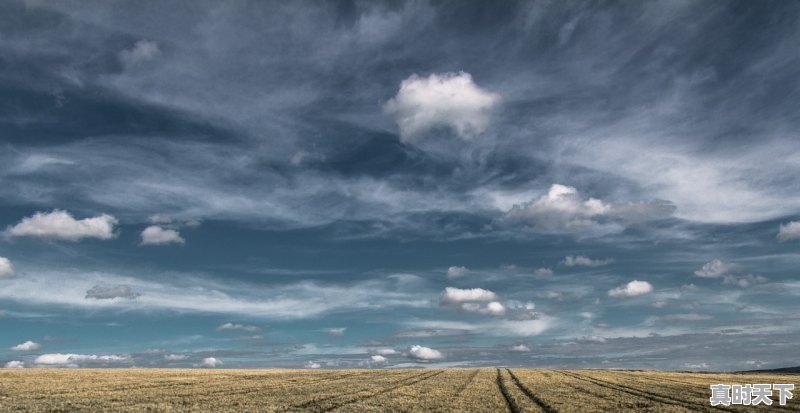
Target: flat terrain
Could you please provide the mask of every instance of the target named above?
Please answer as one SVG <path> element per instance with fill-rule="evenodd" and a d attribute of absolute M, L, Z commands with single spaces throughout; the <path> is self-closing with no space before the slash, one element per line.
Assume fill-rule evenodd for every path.
<path fill-rule="evenodd" d="M 754 374 L 709 374 L 639 371 L 487 369 L 344 370 L 329 371 L 269 370 L 41 369 L 0 370 L 0 411 L 44 411 L 55 412 L 88 411 L 122 411 L 285 412 L 308 411 L 370 412 L 437 411 L 460 412 L 615 412 L 766 411 L 800 412 L 800 375 Z M 795 383 L 797 396 L 784 407 L 778 406 L 776 391 L 772 407 L 731 406 L 719 409 L 709 407 L 709 384 L 735 384 L 758 383 Z"/>

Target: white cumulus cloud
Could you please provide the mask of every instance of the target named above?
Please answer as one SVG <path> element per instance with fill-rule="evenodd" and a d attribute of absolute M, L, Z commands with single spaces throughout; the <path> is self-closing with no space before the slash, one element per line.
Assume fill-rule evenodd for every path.
<path fill-rule="evenodd" d="M 701 269 L 695 271 L 694 274 L 699 277 L 708 278 L 718 278 L 723 276 L 727 274 L 738 267 L 734 264 L 726 263 L 718 259 L 715 259 L 703 265 Z"/>
<path fill-rule="evenodd" d="M 419 360 L 435 360 L 442 359 L 443 355 L 440 351 L 430 348 L 417 345 L 412 345 L 409 350 L 409 354 L 410 356 Z"/>
<path fill-rule="evenodd" d="M 427 78 L 413 75 L 402 82 L 398 94 L 384 105 L 384 112 L 395 119 L 400 131 L 401 140 L 411 142 L 432 129 L 445 127 L 451 129 L 461 138 L 470 139 L 486 130 L 489 124 L 491 111 L 500 101 L 499 95 L 483 89 L 475 84 L 471 75 L 463 71 L 456 73 L 430 74 Z"/>
<path fill-rule="evenodd" d="M 380 355 L 372 355 L 370 359 L 372 363 L 381 364 L 386 362 L 387 360 L 384 356 Z"/>
<path fill-rule="evenodd" d="M 309 360 L 305 366 L 305 367 L 311 369 L 317 369 L 321 368 L 321 364 L 316 362 L 310 361 Z"/>
<path fill-rule="evenodd" d="M 25 363 L 22 361 L 13 360 L 15 361 L 10 361 L 5 364 L 5 368 L 9 369 L 13 369 L 24 368 Z"/>
<path fill-rule="evenodd" d="M 202 360 L 200 364 L 201 367 L 211 368 L 215 368 L 218 366 L 222 365 L 223 363 L 222 361 L 216 358 L 212 357 L 207 357 Z"/>
<path fill-rule="evenodd" d="M 0 279 L 7 278 L 13 278 L 16 274 L 15 268 L 9 259 L 4 257 L 0 257 Z"/>
<path fill-rule="evenodd" d="M 388 355 L 392 355 L 397 354 L 397 351 L 394 349 L 390 348 L 386 348 L 384 349 L 379 349 L 375 351 L 377 354 L 385 356 Z"/>
<path fill-rule="evenodd" d="M 797 239 L 800 239 L 800 221 L 791 221 L 785 224 L 781 224 L 779 227 L 779 231 L 777 235 L 777 239 L 782 242 L 785 241 Z"/>
<path fill-rule="evenodd" d="M 447 278 L 458 278 L 463 276 L 467 274 L 468 270 L 466 267 L 462 266 L 453 266 L 449 267 L 446 274 Z"/>
<path fill-rule="evenodd" d="M 497 299 L 497 296 L 494 292 L 480 288 L 465 289 L 461 289 L 453 287 L 446 287 L 440 297 L 440 303 L 443 305 L 449 305 L 458 304 L 466 302 L 474 302 L 493 301 Z"/>
<path fill-rule="evenodd" d="M 626 284 L 613 289 L 608 291 L 608 295 L 611 297 L 632 297 L 647 294 L 653 292 L 653 286 L 649 282 L 643 281 L 635 280 Z"/>
<path fill-rule="evenodd" d="M 72 354 L 52 353 L 54 354 L 44 354 L 37 357 L 34 361 L 35 364 L 42 365 L 72 365 L 76 366 L 82 362 L 114 363 L 127 361 L 129 358 L 123 355 L 98 355 Z"/>
<path fill-rule="evenodd" d="M 516 224 L 521 223 L 532 227 L 536 230 L 547 233 L 614 233 L 622 231 L 628 224 L 667 217 L 674 213 L 675 207 L 671 202 L 659 200 L 640 202 L 616 203 L 605 202 L 595 198 L 583 198 L 576 188 L 558 184 L 553 184 L 547 193 L 535 200 L 525 203 L 515 205 L 499 219 L 499 223 Z"/>
<path fill-rule="evenodd" d="M 184 244 L 185 241 L 177 230 L 171 229 L 167 229 L 157 225 L 153 225 L 144 229 L 141 234 L 141 245 L 154 245 L 177 244 Z"/>
<path fill-rule="evenodd" d="M 37 350 L 41 348 L 41 344 L 31 341 L 26 341 L 26 342 L 16 345 L 10 348 L 10 350 L 15 351 L 32 351 Z"/>
<path fill-rule="evenodd" d="M 530 352 L 530 348 L 527 345 L 523 344 L 519 344 L 511 347 L 510 350 L 516 352 Z"/>
<path fill-rule="evenodd" d="M 95 238 L 105 240 L 112 239 L 117 235 L 113 232 L 119 221 L 111 215 L 105 214 L 94 217 L 77 220 L 69 212 L 61 210 L 55 210 L 51 212 L 37 212 L 33 216 L 24 218 L 17 224 L 6 229 L 4 233 L 6 237 L 31 237 L 72 241 L 77 241 L 87 238 Z"/>

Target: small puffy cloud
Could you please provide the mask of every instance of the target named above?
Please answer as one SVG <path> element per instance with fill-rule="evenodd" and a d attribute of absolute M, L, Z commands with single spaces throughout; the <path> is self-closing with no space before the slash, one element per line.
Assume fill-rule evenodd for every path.
<path fill-rule="evenodd" d="M 35 364 L 40 365 L 51 365 L 56 366 L 60 365 L 67 366 L 76 366 L 82 362 L 114 363 L 127 361 L 129 359 L 127 356 L 119 355 L 96 355 L 74 354 L 68 354 L 55 353 L 51 354 L 44 354 L 37 357 L 34 361 Z"/>
<path fill-rule="evenodd" d="M 384 105 L 384 112 L 394 118 L 399 128 L 401 140 L 405 142 L 412 142 L 430 130 L 440 128 L 451 128 L 460 138 L 468 140 L 485 131 L 489 123 L 491 111 L 500 101 L 499 95 L 480 88 L 475 84 L 471 75 L 465 72 L 432 74 L 426 78 L 414 75 L 401 82 L 398 94 Z"/>
<path fill-rule="evenodd" d="M 738 267 L 734 264 L 726 263 L 718 259 L 715 259 L 705 264 L 699 269 L 694 272 L 696 276 L 704 278 L 718 278 L 723 276 L 727 274 Z"/>
<path fill-rule="evenodd" d="M 591 197 L 587 199 L 581 196 L 576 188 L 558 184 L 553 184 L 546 195 L 526 203 L 516 204 L 499 219 L 499 223 L 512 224 L 523 224 L 541 232 L 550 233 L 620 233 L 628 224 L 669 217 L 676 208 L 671 202 L 660 200 L 623 203 L 610 203 Z"/>
<path fill-rule="evenodd" d="M 330 329 L 326 329 L 326 330 L 330 336 L 337 337 L 343 336 L 346 330 L 346 328 L 328 328 Z"/>
<path fill-rule="evenodd" d="M 791 221 L 785 224 L 781 224 L 777 235 L 777 239 L 781 242 L 791 240 L 800 239 L 800 221 Z"/>
<path fill-rule="evenodd" d="M 539 277 L 549 277 L 554 275 L 554 271 L 552 269 L 548 268 L 539 268 L 535 270 L 534 269 L 533 275 Z"/>
<path fill-rule="evenodd" d="M 457 278 L 465 276 L 468 272 L 467 268 L 463 266 L 452 266 L 450 267 L 449 267 L 446 274 L 447 278 Z"/>
<path fill-rule="evenodd" d="M 506 311 L 505 307 L 501 302 L 493 301 L 485 304 L 476 302 L 469 302 L 461 303 L 458 307 L 461 311 L 477 313 L 487 315 L 500 316 L 505 315 Z"/>
<path fill-rule="evenodd" d="M 469 302 L 476 302 L 493 301 L 497 299 L 497 295 L 491 291 L 479 288 L 465 289 L 461 289 L 453 287 L 446 287 L 440 297 L 440 303 L 443 305 L 451 305 Z"/>
<path fill-rule="evenodd" d="M 529 352 L 531 351 L 529 347 L 527 345 L 523 344 L 517 344 L 519 345 L 514 345 L 510 347 L 510 350 L 514 352 Z"/>
<path fill-rule="evenodd" d="M 607 265 L 613 262 L 613 259 L 609 258 L 601 259 L 592 259 L 588 257 L 582 256 L 566 256 L 564 260 L 560 263 L 563 265 L 569 267 L 583 266 L 584 267 L 595 267 L 600 266 Z"/>
<path fill-rule="evenodd" d="M 317 369 L 321 368 L 321 364 L 317 362 L 309 361 L 308 361 L 305 366 L 305 368 L 312 369 Z"/>
<path fill-rule="evenodd" d="M 420 360 L 435 360 L 442 359 L 443 355 L 440 351 L 430 348 L 417 345 L 412 345 L 409 350 L 409 355 L 414 358 Z"/>
<path fill-rule="evenodd" d="M 200 364 L 201 367 L 210 368 L 215 368 L 218 366 L 222 365 L 223 363 L 222 361 L 216 358 L 212 357 L 207 357 L 202 360 Z"/>
<path fill-rule="evenodd" d="M 188 356 L 183 354 L 167 354 L 163 356 L 166 361 L 178 361 L 185 360 L 189 357 Z"/>
<path fill-rule="evenodd" d="M 26 342 L 16 345 L 10 348 L 10 350 L 15 351 L 34 351 L 39 349 L 42 347 L 41 344 L 31 341 L 26 341 Z"/>
<path fill-rule="evenodd" d="M 97 285 L 86 291 L 85 299 L 113 299 L 120 298 L 134 300 L 142 294 L 134 292 L 130 286 L 121 285 L 117 286 L 103 286 Z"/>
<path fill-rule="evenodd" d="M 239 331 L 256 332 L 262 330 L 256 326 L 246 325 L 235 323 L 228 322 L 221 325 L 216 328 L 217 331 Z"/>
<path fill-rule="evenodd" d="M 153 41 L 143 40 L 138 40 L 131 49 L 122 50 L 119 54 L 120 61 L 127 67 L 132 67 L 153 60 L 161 54 L 161 51 L 157 43 Z"/>
<path fill-rule="evenodd" d="M 155 245 L 178 244 L 184 244 L 185 241 L 177 230 L 171 229 L 166 229 L 157 225 L 153 225 L 144 229 L 141 234 L 141 245 Z"/>
<path fill-rule="evenodd" d="M 370 360 L 372 363 L 381 364 L 386 362 L 387 361 L 386 357 L 385 357 L 381 355 L 375 355 L 371 356 Z"/>
<path fill-rule="evenodd" d="M 647 294 L 653 292 L 653 286 L 648 282 L 644 281 L 634 280 L 622 286 L 609 290 L 608 295 L 611 297 L 632 297 Z"/>
<path fill-rule="evenodd" d="M 24 368 L 25 363 L 23 361 L 19 361 L 13 360 L 15 361 L 10 361 L 5 364 L 5 368 L 8 369 L 15 369 Z"/>
<path fill-rule="evenodd" d="M 6 237 L 31 237 L 71 241 L 77 241 L 87 238 L 93 238 L 105 240 L 112 239 L 117 235 L 113 232 L 119 221 L 111 215 L 103 214 L 95 217 L 76 220 L 68 211 L 58 210 L 50 212 L 37 212 L 33 216 L 24 218 L 17 224 L 6 229 L 4 233 Z"/>
<path fill-rule="evenodd" d="M 11 278 L 15 277 L 16 273 L 13 265 L 9 259 L 4 257 L 0 257 L 0 279 L 7 278 Z"/>
<path fill-rule="evenodd" d="M 383 349 L 377 349 L 375 352 L 380 355 L 386 356 L 387 355 L 393 355 L 399 353 L 394 349 L 390 348 L 387 348 Z"/>

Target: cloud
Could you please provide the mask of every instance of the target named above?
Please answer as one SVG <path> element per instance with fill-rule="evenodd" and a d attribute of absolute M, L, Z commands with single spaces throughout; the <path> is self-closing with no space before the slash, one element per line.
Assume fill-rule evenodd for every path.
<path fill-rule="evenodd" d="M 533 272 L 534 276 L 541 277 L 549 277 L 554 275 L 554 271 L 552 270 L 553 269 L 541 267 L 543 268 L 538 268 Z"/>
<path fill-rule="evenodd" d="M 417 345 L 414 345 L 409 348 L 409 354 L 410 356 L 419 360 L 435 360 L 442 359 L 443 355 L 440 351 L 430 348 Z"/>
<path fill-rule="evenodd" d="M 75 354 L 68 354 L 54 353 L 52 354 L 44 354 L 37 357 L 34 361 L 35 364 L 42 365 L 59 365 L 76 366 L 82 362 L 107 363 L 117 363 L 129 361 L 129 357 L 124 355 L 97 355 Z"/>
<path fill-rule="evenodd" d="M 546 194 L 535 200 L 526 203 L 516 204 L 501 217 L 498 222 L 508 224 L 523 224 L 531 227 L 537 231 L 547 233 L 595 233 L 600 234 L 621 232 L 628 224 L 669 217 L 675 210 L 674 205 L 667 201 L 657 200 L 644 202 L 608 203 L 595 198 L 586 199 L 579 194 L 576 188 L 554 183 Z"/>
<path fill-rule="evenodd" d="M 754 274 L 740 275 L 727 274 L 723 276 L 723 284 L 728 285 L 737 286 L 741 288 L 747 288 L 755 284 L 765 283 L 767 280 L 767 278 L 761 275 Z"/>
<path fill-rule="evenodd" d="M 94 238 L 104 240 L 112 239 L 117 235 L 114 233 L 115 227 L 118 223 L 117 219 L 110 215 L 104 214 L 95 217 L 76 220 L 68 211 L 54 210 L 50 212 L 37 212 L 33 216 L 24 218 L 17 224 L 6 229 L 4 233 L 6 237 L 31 237 L 71 241 L 77 241 L 87 238 Z"/>
<path fill-rule="evenodd" d="M 413 75 L 402 82 L 396 96 L 388 101 L 384 106 L 384 112 L 394 118 L 400 130 L 401 141 L 412 142 L 430 130 L 442 127 L 451 128 L 460 138 L 468 140 L 485 131 L 489 123 L 491 111 L 500 101 L 499 95 L 482 89 L 474 83 L 471 75 L 465 72 L 432 74 L 426 78 Z"/>
<path fill-rule="evenodd" d="M 393 355 L 398 353 L 395 349 L 389 348 L 385 348 L 383 349 L 379 349 L 375 350 L 375 354 L 376 353 L 379 355 L 387 356 L 388 355 Z"/>
<path fill-rule="evenodd" d="M 734 264 L 726 263 L 718 259 L 715 259 L 703 265 L 701 269 L 695 271 L 694 274 L 699 277 L 706 278 L 717 278 L 721 277 L 738 268 L 738 266 Z"/>
<path fill-rule="evenodd" d="M 485 304 L 482 303 L 470 302 L 461 303 L 458 307 L 461 311 L 477 313 L 487 315 L 497 316 L 501 316 L 506 314 L 506 310 L 505 306 L 501 303 L 496 301 L 492 301 Z"/>
<path fill-rule="evenodd" d="M 385 357 L 381 355 L 373 355 L 370 357 L 370 361 L 373 363 L 381 364 L 386 362 L 387 361 L 386 357 Z"/>
<path fill-rule="evenodd" d="M 256 332 L 261 330 L 261 328 L 256 326 L 227 322 L 221 325 L 216 328 L 217 331 L 239 331 Z"/>
<path fill-rule="evenodd" d="M 188 359 L 189 357 L 188 355 L 180 354 L 167 354 L 165 355 L 164 356 L 164 360 L 169 361 L 179 361 Z"/>
<path fill-rule="evenodd" d="M 622 286 L 609 290 L 608 295 L 611 297 L 632 297 L 647 294 L 653 292 L 653 286 L 648 282 L 644 281 L 634 280 Z"/>
<path fill-rule="evenodd" d="M 777 235 L 777 239 L 782 242 L 796 239 L 800 239 L 800 221 L 791 221 L 785 224 L 781 224 Z"/>
<path fill-rule="evenodd" d="M 222 365 L 223 363 L 222 361 L 216 358 L 212 357 L 206 357 L 201 361 L 200 366 L 202 367 L 211 368 L 215 368 L 218 366 Z"/>
<path fill-rule="evenodd" d="M 157 225 L 153 225 L 144 229 L 141 234 L 141 245 L 154 245 L 177 244 L 184 244 L 185 241 L 177 230 L 163 228 Z"/>
<path fill-rule="evenodd" d="M 15 351 L 34 351 L 39 349 L 42 347 L 41 344 L 31 341 L 26 341 L 26 342 L 16 345 L 10 348 L 10 350 Z"/>
<path fill-rule="evenodd" d="M 497 299 L 497 295 L 491 291 L 479 288 L 465 289 L 461 289 L 453 287 L 446 287 L 440 296 L 440 304 L 445 305 L 457 305 L 466 302 L 475 302 L 492 301 Z"/>
<path fill-rule="evenodd" d="M 467 274 L 469 270 L 466 267 L 462 266 L 450 266 L 447 271 L 446 274 L 447 278 L 457 278 L 462 277 Z"/>
<path fill-rule="evenodd" d="M 670 314 L 661 318 L 667 322 L 682 322 L 701 321 L 708 320 L 714 318 L 711 316 L 706 314 L 692 313 L 686 313 L 682 314 Z"/>
<path fill-rule="evenodd" d="M 510 350 L 514 352 L 530 352 L 531 350 L 527 345 L 523 344 L 517 344 L 519 345 L 514 345 L 510 347 Z"/>
<path fill-rule="evenodd" d="M 24 368 L 25 363 L 23 361 L 19 361 L 13 360 L 15 361 L 10 361 L 6 363 L 4 368 L 9 369 L 13 369 Z"/>
<path fill-rule="evenodd" d="M 583 256 L 566 256 L 564 260 L 560 263 L 563 265 L 569 267 L 581 266 L 588 267 L 594 267 L 607 265 L 613 262 L 614 260 L 610 258 L 600 259 L 593 259 Z"/>
<path fill-rule="evenodd" d="M 309 361 L 308 361 L 305 366 L 305 368 L 312 369 L 317 369 L 321 368 L 321 364 L 317 362 Z"/>
<path fill-rule="evenodd" d="M 330 336 L 337 337 L 343 336 L 346 330 L 346 328 L 328 328 L 330 329 L 326 329 L 326 330 Z"/>
<path fill-rule="evenodd" d="M 157 43 L 153 41 L 143 40 L 138 40 L 131 49 L 122 50 L 119 54 L 120 61 L 127 67 L 133 67 L 153 60 L 161 54 L 161 51 Z"/>
<path fill-rule="evenodd" d="M 141 294 L 133 291 L 131 287 L 126 285 L 112 286 L 106 286 L 97 285 L 86 291 L 85 299 L 97 299 L 99 300 L 122 298 L 132 300 L 141 296 Z"/>
<path fill-rule="evenodd" d="M 7 278 L 11 278 L 15 277 L 16 273 L 13 265 L 9 259 L 4 257 L 0 257 L 0 279 Z"/>

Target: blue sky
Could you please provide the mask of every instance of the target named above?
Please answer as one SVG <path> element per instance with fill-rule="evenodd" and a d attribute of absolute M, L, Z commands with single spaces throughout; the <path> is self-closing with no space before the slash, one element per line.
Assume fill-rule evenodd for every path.
<path fill-rule="evenodd" d="M 30 1 L 0 4 L 0 363 L 8 366 L 385 368 L 419 366 L 506 366 L 738 370 L 799 365 L 800 147 L 798 127 L 800 3 L 711 1 L 588 2 L 550 1 L 505 2 L 419 1 L 396 2 Z"/>

